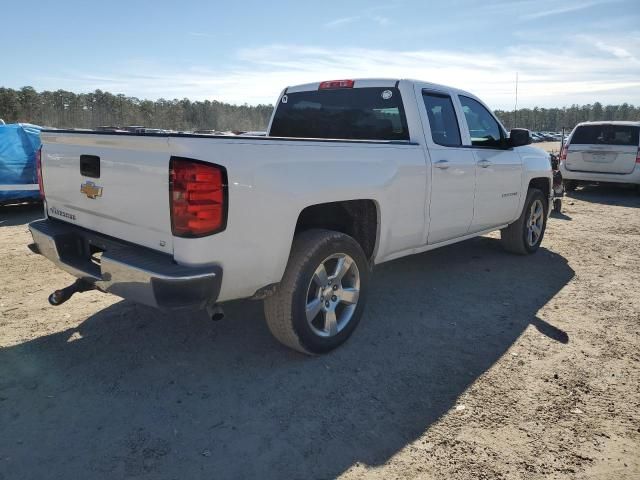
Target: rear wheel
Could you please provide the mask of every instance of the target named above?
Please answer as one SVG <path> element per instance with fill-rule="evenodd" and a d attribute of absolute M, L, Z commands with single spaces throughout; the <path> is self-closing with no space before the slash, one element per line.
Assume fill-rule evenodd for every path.
<path fill-rule="evenodd" d="M 369 264 L 359 244 L 351 237 L 339 232 L 324 230 L 310 230 L 296 236 L 283 278 L 274 294 L 266 299 L 264 305 L 265 315 L 269 329 L 279 341 L 289 347 L 306 354 L 319 354 L 331 351 L 346 341 L 359 323 L 364 308 L 369 277 Z"/>
<path fill-rule="evenodd" d="M 546 227 L 547 212 L 548 204 L 541 190 L 532 188 L 528 191 L 523 210 L 520 217 L 512 224 L 501 230 L 501 238 L 503 245 L 507 251 L 518 254 L 524 255 L 534 253 L 538 249 L 543 238 Z"/>

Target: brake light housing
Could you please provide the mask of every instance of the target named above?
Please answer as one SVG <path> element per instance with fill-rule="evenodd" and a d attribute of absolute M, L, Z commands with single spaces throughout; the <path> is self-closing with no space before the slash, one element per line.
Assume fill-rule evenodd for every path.
<path fill-rule="evenodd" d="M 564 144 L 561 149 L 559 161 L 561 162 L 565 162 L 566 161 L 567 153 L 569 145 L 568 144 Z"/>
<path fill-rule="evenodd" d="M 42 146 L 35 152 L 35 156 L 36 170 L 38 183 L 40 196 L 43 201 L 45 198 L 42 171 L 41 154 Z"/>
<path fill-rule="evenodd" d="M 636 160 L 636 164 L 640 164 L 640 148 L 639 146 L 637 153 Z"/>
<path fill-rule="evenodd" d="M 228 189 L 226 169 L 219 165 L 181 157 L 171 157 L 169 171 L 170 209 L 172 234 L 177 237 L 194 238 L 206 236 L 221 232 L 226 228 L 228 205 Z"/>
<path fill-rule="evenodd" d="M 328 81 L 321 82 L 319 86 L 319 90 L 331 89 L 354 88 L 354 80 L 332 80 Z"/>

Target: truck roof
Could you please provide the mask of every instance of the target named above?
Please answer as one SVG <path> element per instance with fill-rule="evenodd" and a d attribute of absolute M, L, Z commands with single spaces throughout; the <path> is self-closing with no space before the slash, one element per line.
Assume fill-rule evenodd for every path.
<path fill-rule="evenodd" d="M 353 88 L 382 87 L 392 87 L 396 86 L 401 82 L 406 82 L 412 84 L 425 84 L 430 88 L 449 92 L 455 94 L 461 94 L 475 98 L 477 97 L 469 92 L 452 87 L 416 79 L 400 78 L 353 78 L 354 84 Z M 286 93 L 291 93 L 318 90 L 321 82 L 322 81 L 290 86 L 285 89 Z"/>

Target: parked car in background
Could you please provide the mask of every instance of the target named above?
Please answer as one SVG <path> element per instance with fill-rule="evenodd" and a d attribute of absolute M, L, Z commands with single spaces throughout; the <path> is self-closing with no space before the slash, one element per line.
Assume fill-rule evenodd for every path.
<path fill-rule="evenodd" d="M 589 182 L 599 182 L 625 184 L 635 184 L 640 190 L 640 122 L 609 121 L 607 122 L 587 122 L 578 124 L 569 136 L 562 150 L 560 158 L 560 167 L 567 191 L 575 190 L 580 183 Z"/>
<path fill-rule="evenodd" d="M 104 132 L 126 132 L 128 131 L 118 126 L 108 125 L 104 125 L 102 126 L 98 126 L 94 128 L 95 131 Z"/>
<path fill-rule="evenodd" d="M 239 136 L 266 136 L 268 132 L 264 131 L 245 131 L 247 132 L 240 133 Z"/>
<path fill-rule="evenodd" d="M 538 142 L 542 141 L 542 136 L 536 132 L 531 132 L 531 137 L 533 142 Z"/>
<path fill-rule="evenodd" d="M 196 130 L 192 133 L 202 135 L 226 136 L 232 136 L 237 134 L 235 132 L 227 131 L 223 131 L 212 129 L 199 129 L 201 130 Z"/>
<path fill-rule="evenodd" d="M 80 281 L 51 295 L 50 303 L 59 305 L 76 292 L 95 288 L 156 307 L 206 309 L 213 317 L 221 314 L 217 303 L 242 298 L 264 299 L 267 324 L 275 337 L 287 346 L 308 354 L 326 353 L 343 343 L 357 327 L 366 301 L 373 265 L 433 249 L 499 229 L 507 251 L 523 255 L 535 253 L 542 242 L 553 193 L 549 154 L 532 146 L 528 130 L 512 129 L 509 135 L 488 107 L 470 93 L 440 85 L 412 80 L 365 79 L 330 81 L 287 87 L 278 99 L 266 136 L 147 134 L 53 131 L 43 132 L 42 171 L 46 218 L 29 224 L 37 250 Z"/>
<path fill-rule="evenodd" d="M 178 133 L 172 130 L 153 128 L 143 128 L 141 132 L 138 133 L 142 133 L 159 134 Z"/>
<path fill-rule="evenodd" d="M 7 124 L 2 123 L 0 127 L 0 205 L 4 204 L 39 201 L 40 196 L 37 173 L 37 165 L 40 146 L 40 126 L 23 123 Z"/>
<path fill-rule="evenodd" d="M 123 130 L 134 133 L 144 133 L 145 127 L 142 125 L 128 125 L 130 126 L 125 126 L 121 128 Z"/>

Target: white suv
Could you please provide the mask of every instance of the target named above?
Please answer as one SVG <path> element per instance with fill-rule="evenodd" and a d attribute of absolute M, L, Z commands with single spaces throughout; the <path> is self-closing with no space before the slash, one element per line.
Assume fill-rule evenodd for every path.
<path fill-rule="evenodd" d="M 616 121 L 607 122 L 586 122 L 578 124 L 573 130 L 561 152 L 560 167 L 567 191 L 575 190 L 580 182 L 605 182 L 635 184 L 640 188 L 640 122 Z"/>

